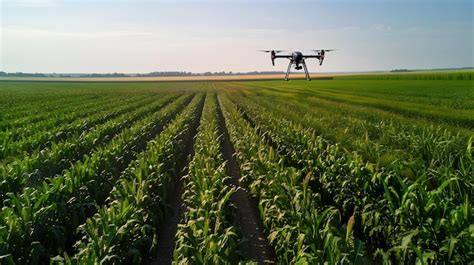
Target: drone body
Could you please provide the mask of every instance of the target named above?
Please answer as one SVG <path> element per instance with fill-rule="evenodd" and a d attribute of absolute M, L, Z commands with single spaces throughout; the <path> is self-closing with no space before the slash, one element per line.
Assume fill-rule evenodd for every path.
<path fill-rule="evenodd" d="M 288 81 L 290 70 L 292 65 L 295 65 L 295 69 L 298 70 L 304 68 L 305 74 L 307 80 L 311 80 L 306 64 L 305 59 L 310 58 L 315 58 L 319 60 L 319 64 L 322 65 L 325 57 L 325 53 L 334 50 L 327 50 L 321 49 L 323 50 L 313 50 L 318 54 L 312 55 L 305 55 L 301 52 L 295 51 L 290 54 L 286 55 L 278 55 L 278 53 L 284 52 L 281 50 L 261 50 L 271 54 L 272 65 L 274 66 L 275 59 L 281 58 L 285 58 L 290 60 L 285 77 L 285 80 Z"/>

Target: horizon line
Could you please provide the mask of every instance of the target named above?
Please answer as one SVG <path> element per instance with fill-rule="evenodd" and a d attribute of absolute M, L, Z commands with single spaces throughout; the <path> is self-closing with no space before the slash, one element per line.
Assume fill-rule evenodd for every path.
<path fill-rule="evenodd" d="M 33 74 L 56 75 L 66 74 L 73 75 L 102 74 L 115 74 L 136 75 L 156 73 L 189 73 L 193 75 L 204 75 L 209 73 L 214 74 L 218 74 L 233 75 L 238 74 L 261 73 L 277 73 L 284 72 L 283 70 L 279 71 L 259 71 L 255 70 L 247 71 L 240 71 L 236 72 L 232 71 L 213 71 L 197 72 L 178 70 L 165 70 L 161 71 L 139 72 L 21 72 L 23 71 L 9 72 L 4 70 L 0 70 L 2 72 L 8 74 Z M 468 70 L 473 69 L 474 71 L 474 66 L 466 66 L 462 67 L 450 67 L 428 68 L 412 68 L 414 69 L 406 68 L 382 69 L 367 70 L 361 71 L 325 71 L 309 72 L 315 74 L 322 73 L 320 74 L 343 73 L 361 73 L 380 72 L 407 71 L 421 71 L 462 70 Z"/>

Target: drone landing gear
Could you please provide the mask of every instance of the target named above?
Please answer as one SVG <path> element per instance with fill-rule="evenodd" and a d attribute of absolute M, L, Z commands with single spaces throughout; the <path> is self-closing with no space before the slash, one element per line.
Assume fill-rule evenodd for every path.
<path fill-rule="evenodd" d="M 290 72 L 291 66 L 293 63 L 294 62 L 290 60 L 287 70 L 285 77 L 285 79 L 283 80 L 288 81 L 288 79 Z"/>
<path fill-rule="evenodd" d="M 305 73 L 306 80 L 311 81 L 311 80 L 306 64 L 304 60 L 301 62 L 304 69 Z M 294 62 L 292 61 L 289 62 L 289 63 L 285 77 L 284 81 L 288 81 L 291 67 Z M 297 69 L 302 69 L 300 68 L 299 68 Z"/>
<path fill-rule="evenodd" d="M 306 79 L 309 81 L 311 81 L 310 75 L 309 74 L 305 61 L 303 60 L 302 62 L 305 73 Z"/>

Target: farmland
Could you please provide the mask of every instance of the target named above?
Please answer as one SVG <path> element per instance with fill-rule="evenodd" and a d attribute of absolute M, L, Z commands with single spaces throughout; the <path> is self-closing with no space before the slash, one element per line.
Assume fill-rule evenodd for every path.
<path fill-rule="evenodd" d="M 474 259 L 474 85 L 471 72 L 439 75 L 435 73 L 342 77 L 327 80 L 186 82 L 0 82 L 0 264 L 7 264 L 235 264 L 241 261 L 255 261 L 261 263 L 298 264 L 395 264 L 468 263 Z"/>

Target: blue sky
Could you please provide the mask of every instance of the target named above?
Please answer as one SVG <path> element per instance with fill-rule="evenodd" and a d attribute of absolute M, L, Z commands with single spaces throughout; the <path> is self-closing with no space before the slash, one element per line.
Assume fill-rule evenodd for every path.
<path fill-rule="evenodd" d="M 256 51 L 262 49 L 307 50 L 325 48 L 339 49 L 328 55 L 322 68 L 315 62 L 309 62 L 310 71 L 332 72 L 343 71 L 388 70 L 398 68 L 433 68 L 474 66 L 473 2 L 468 0 L 424 1 L 419 0 L 339 1 L 186 1 L 111 1 L 57 1 L 53 0 L 17 1 L 0 0 L 0 70 L 11 72 L 71 72 L 75 73 L 110 72 L 191 71 L 195 72 L 220 71 L 285 70 L 288 62 L 281 60 L 272 68 L 268 54 Z"/>

